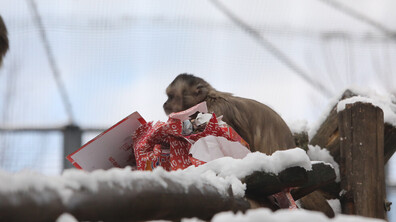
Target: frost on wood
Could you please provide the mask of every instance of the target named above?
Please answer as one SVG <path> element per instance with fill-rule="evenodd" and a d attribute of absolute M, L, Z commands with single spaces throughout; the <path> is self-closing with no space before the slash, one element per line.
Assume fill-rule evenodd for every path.
<path fill-rule="evenodd" d="M 341 181 L 340 176 L 339 165 L 333 158 L 328 150 L 324 148 L 324 149 L 316 145 L 316 146 L 309 145 L 307 153 L 309 157 L 312 161 L 323 161 L 323 162 L 331 164 L 331 165 L 334 169 L 336 174 L 336 182 L 340 182 Z"/>

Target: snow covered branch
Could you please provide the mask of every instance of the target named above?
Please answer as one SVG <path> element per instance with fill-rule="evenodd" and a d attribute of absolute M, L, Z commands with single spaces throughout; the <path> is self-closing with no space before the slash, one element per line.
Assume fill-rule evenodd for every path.
<path fill-rule="evenodd" d="M 270 156 L 260 153 L 252 153 L 243 159 L 221 158 L 198 167 L 192 167 L 182 170 L 168 172 L 160 168 L 151 171 L 132 171 L 131 168 L 103 170 L 94 171 L 90 173 L 79 170 L 66 170 L 62 176 L 46 176 L 30 172 L 22 172 L 15 174 L 0 172 L 0 219 L 7 221 L 43 221 L 53 221 L 64 212 L 68 212 L 79 220 L 95 221 L 99 220 L 110 221 L 132 221 L 162 219 L 170 219 L 175 220 L 188 217 L 197 217 L 203 219 L 209 219 L 218 212 L 225 211 L 245 211 L 251 207 L 245 196 L 255 196 L 263 198 L 271 194 L 279 192 L 288 187 L 307 186 L 313 186 L 311 181 L 319 180 L 310 178 L 312 174 L 311 170 L 317 170 L 317 162 L 312 166 L 306 153 L 301 148 L 284 151 L 279 151 Z"/>

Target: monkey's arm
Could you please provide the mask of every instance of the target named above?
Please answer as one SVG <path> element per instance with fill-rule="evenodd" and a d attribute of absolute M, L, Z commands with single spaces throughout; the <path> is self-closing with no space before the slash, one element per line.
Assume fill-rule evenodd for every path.
<path fill-rule="evenodd" d="M 223 115 L 223 120 L 230 126 L 251 146 L 253 141 L 252 136 L 249 132 L 249 128 L 253 127 L 249 124 L 249 119 L 245 112 L 243 112 L 243 104 L 242 104 L 231 97 L 225 96 L 219 96 L 215 97 L 210 97 L 206 100 L 208 107 L 208 112 L 214 112 L 218 116 Z"/>

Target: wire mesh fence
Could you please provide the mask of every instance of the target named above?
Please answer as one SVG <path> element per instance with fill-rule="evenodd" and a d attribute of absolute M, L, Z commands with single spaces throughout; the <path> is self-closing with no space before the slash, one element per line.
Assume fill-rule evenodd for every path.
<path fill-rule="evenodd" d="M 166 120 L 161 104 L 167 99 L 164 93 L 166 87 L 177 74 L 187 72 L 198 74 L 222 91 L 232 92 L 239 96 L 252 98 L 270 105 L 289 122 L 298 119 L 306 119 L 310 122 L 315 122 L 333 97 L 351 85 L 372 88 L 382 93 L 389 93 L 395 95 L 396 45 L 393 20 L 395 14 L 385 10 L 395 5 L 390 1 L 383 1 L 383 14 L 376 14 L 375 10 L 364 11 L 370 7 L 369 0 L 357 6 L 346 0 L 343 7 L 330 1 L 309 0 L 255 1 L 164 1 L 62 1 L 56 2 L 41 0 L 0 0 L 0 10 L 9 31 L 10 48 L 0 72 L 0 163 L 2 170 L 17 171 L 26 168 L 49 174 L 61 173 L 63 157 L 62 127 L 73 123 L 83 128 L 103 129 L 110 126 L 137 109 L 146 120 Z M 396 176 L 390 173 L 396 164 L 394 159 L 389 162 L 389 183 L 396 183 Z M 83 134 L 83 142 L 87 141 L 98 133 L 90 131 Z M 28 128 L 38 131 L 13 131 Z"/>

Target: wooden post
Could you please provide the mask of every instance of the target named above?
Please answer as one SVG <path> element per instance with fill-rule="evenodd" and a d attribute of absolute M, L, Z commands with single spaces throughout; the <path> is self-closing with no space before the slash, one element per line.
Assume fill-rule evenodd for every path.
<path fill-rule="evenodd" d="M 353 214 L 370 217 L 385 219 L 384 201 L 385 195 L 384 160 L 384 127 L 383 112 L 381 109 L 370 104 L 358 102 L 353 104 L 347 104 L 345 110 L 338 113 L 338 121 L 340 137 L 340 159 L 341 189 L 344 191 L 341 199 L 343 213 L 348 214 Z"/>
<path fill-rule="evenodd" d="M 74 125 L 67 125 L 63 130 L 63 169 L 74 168 L 74 167 L 65 157 L 70 154 L 77 150 L 77 149 L 81 147 L 82 141 L 82 131 L 78 126 Z"/>

